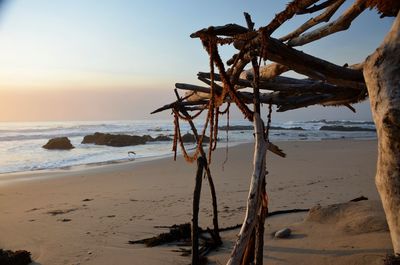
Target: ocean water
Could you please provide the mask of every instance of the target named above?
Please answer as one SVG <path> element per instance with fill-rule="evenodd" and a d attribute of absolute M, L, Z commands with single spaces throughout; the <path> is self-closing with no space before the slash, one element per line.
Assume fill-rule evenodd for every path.
<path fill-rule="evenodd" d="M 116 121 L 48 122 L 0 123 L 0 174 L 26 171 L 61 168 L 79 165 L 105 163 L 123 162 L 134 159 L 158 157 L 172 155 L 172 142 L 153 142 L 142 145 L 123 147 L 113 147 L 88 144 L 80 144 L 85 135 L 97 132 L 119 134 L 142 135 L 149 135 L 155 137 L 161 134 L 172 136 L 174 127 L 172 120 L 135 120 L 133 121 Z M 302 140 L 306 141 L 344 138 L 359 139 L 376 139 L 376 133 L 371 131 L 352 131 L 348 132 L 338 131 L 320 131 L 321 126 L 335 126 L 339 125 L 349 127 L 374 128 L 374 124 L 369 121 L 332 121 L 321 120 L 317 121 L 303 121 L 275 123 L 271 125 L 286 128 L 301 127 L 305 130 L 285 130 L 281 129 L 271 130 L 270 135 L 271 141 L 279 141 Z M 47 150 L 42 147 L 50 138 L 65 136 L 70 139 L 75 148 L 67 151 L 61 150 Z M 229 144 L 235 144 L 253 141 L 252 130 L 231 130 L 229 134 Z M 225 130 L 220 130 L 218 135 L 219 141 L 219 146 L 226 146 L 226 134 Z M 248 121 L 240 120 L 230 120 L 230 126 L 245 125 L 252 125 Z M 190 132 L 188 124 L 181 124 L 182 133 Z M 127 154 L 132 150 L 136 153 L 135 158 Z M 225 122 L 221 121 L 219 126 L 224 126 Z M 188 148 L 194 147 L 189 144 Z"/>

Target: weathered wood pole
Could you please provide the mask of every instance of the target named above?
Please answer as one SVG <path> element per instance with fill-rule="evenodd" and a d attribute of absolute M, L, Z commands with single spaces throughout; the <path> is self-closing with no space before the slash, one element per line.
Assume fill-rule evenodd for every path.
<path fill-rule="evenodd" d="M 366 83 L 368 90 L 373 118 L 377 129 L 378 143 L 378 156 L 376 177 L 375 180 L 377 188 L 381 198 L 389 228 L 395 255 L 400 256 L 400 13 L 399 11 L 390 31 L 379 48 L 371 55 L 367 59 L 363 70 Z"/>
<path fill-rule="evenodd" d="M 244 252 L 242 260 L 241 265 L 247 265 L 252 264 L 254 263 L 255 249 L 255 230 L 253 230 L 252 234 Z"/>
<path fill-rule="evenodd" d="M 199 261 L 199 230 L 198 223 L 199 207 L 200 201 L 201 189 L 203 174 L 203 170 L 206 164 L 205 158 L 201 157 L 200 156 L 197 160 L 197 169 L 196 176 L 194 193 L 193 198 L 193 212 L 191 232 L 192 242 L 192 265 L 196 265 L 200 264 Z"/>
<path fill-rule="evenodd" d="M 213 213 L 213 238 L 215 242 L 216 245 L 222 245 L 222 241 L 219 232 L 218 213 L 217 199 L 216 194 L 215 187 L 208 164 L 206 164 L 206 173 L 208 182 L 209 182 L 212 199 Z"/>
<path fill-rule="evenodd" d="M 253 160 L 253 170 L 247 202 L 246 214 L 236 243 L 229 259 L 226 265 L 237 265 L 241 263 L 244 252 L 249 242 L 252 233 L 258 220 L 257 215 L 259 212 L 261 200 L 261 187 L 265 176 L 264 167 L 267 145 L 264 135 L 264 127 L 262 119 L 260 117 L 259 113 L 254 113 L 254 118 L 255 144 L 255 148 Z"/>
<path fill-rule="evenodd" d="M 209 182 L 211 195 L 212 196 L 213 216 L 213 225 L 214 237 L 216 245 L 221 245 L 222 241 L 219 233 L 218 212 L 217 199 L 215 187 L 211 174 L 211 172 L 208 163 L 207 165 L 206 155 L 204 150 L 202 146 L 199 146 L 201 155 L 204 159 L 205 164 L 205 168 L 208 182 Z M 197 143 L 199 143 L 199 136 L 196 128 L 193 122 L 190 118 L 190 116 L 188 112 L 183 108 L 179 109 L 183 115 L 187 118 L 188 118 L 188 122 L 192 130 Z M 174 91 L 178 101 L 182 101 L 176 89 Z"/>
<path fill-rule="evenodd" d="M 264 235 L 265 227 L 264 229 L 265 220 L 267 216 L 268 212 L 266 197 L 266 187 L 265 176 L 264 179 L 262 186 L 262 202 L 260 205 L 260 212 L 258 216 L 258 222 L 256 225 L 256 230 L 255 228 L 256 233 L 255 252 L 255 265 L 261 265 L 263 264 L 264 252 Z M 266 172 L 266 170 L 264 170 L 264 175 Z"/>

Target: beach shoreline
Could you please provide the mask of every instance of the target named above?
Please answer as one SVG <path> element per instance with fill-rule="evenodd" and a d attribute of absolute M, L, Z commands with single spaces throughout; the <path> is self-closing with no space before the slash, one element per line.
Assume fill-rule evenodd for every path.
<path fill-rule="evenodd" d="M 0 173 L 0 185 L 6 185 L 15 181 L 29 181 L 37 179 L 45 179 L 50 178 L 55 175 L 61 175 L 63 176 L 69 172 L 79 171 L 91 169 L 100 169 L 101 167 L 105 167 L 113 165 L 140 163 L 164 159 L 170 159 L 173 163 L 173 152 L 170 153 L 152 156 L 117 160 L 112 160 L 101 162 L 97 162 L 80 164 L 60 167 L 39 169 L 9 172 Z M 352 138 L 334 138 L 330 139 L 325 139 L 315 140 L 311 139 L 295 140 L 285 140 L 273 141 L 279 145 L 279 143 L 291 142 L 295 143 L 298 142 L 308 142 L 341 141 L 376 141 L 376 139 L 364 138 L 360 138 L 356 139 Z M 224 150 L 232 148 L 243 145 L 252 145 L 255 143 L 251 141 L 243 141 L 241 142 L 228 142 L 229 146 L 227 147 L 225 142 L 220 142 L 216 149 L 222 149 Z M 179 150 L 178 150 L 177 157 L 183 156 Z M 55 152 L 67 152 L 63 150 L 59 150 Z M 189 152 L 193 150 L 193 148 L 189 148 Z M 204 150 L 208 150 L 207 145 Z"/>
<path fill-rule="evenodd" d="M 190 222 L 192 194 L 194 186 L 195 165 L 186 163 L 180 155 L 175 163 L 171 157 L 98 166 L 41 172 L 21 172 L 17 177 L 27 181 L 11 181 L 0 187 L 0 248 L 11 249 L 25 249 L 32 252 L 33 259 L 39 264 L 133 264 L 187 264 L 189 259 L 171 251 L 173 246 L 148 249 L 141 245 L 133 246 L 126 243 L 130 240 L 135 240 L 151 236 L 166 231 L 155 226 Z M 318 204 L 325 205 L 346 202 L 362 195 L 372 200 L 379 200 L 374 181 L 377 151 L 376 140 L 327 140 L 323 141 L 288 141 L 275 143 L 289 155 L 284 159 L 267 153 L 267 189 L 270 199 L 270 211 L 295 208 L 310 208 Z M 230 147 L 228 161 L 222 168 L 226 150 L 222 146 L 215 151 L 211 168 L 217 191 L 220 225 L 224 227 L 241 223 L 243 219 L 252 166 L 253 145 L 249 143 Z M 388 232 L 367 234 L 376 241 L 371 249 L 367 244 L 352 243 L 353 247 L 362 249 L 354 255 L 385 255 L 391 248 Z M 299 254 L 273 252 L 270 256 L 267 250 L 273 248 L 268 242 L 273 223 L 266 223 L 266 262 L 273 264 L 289 264 L 293 258 L 299 259 Z M 207 227 L 211 222 L 211 200 L 207 182 L 203 184 L 200 208 L 200 226 Z M 218 255 L 210 255 L 223 264 L 237 231 L 222 235 L 226 241 Z M 304 214 L 278 217 L 275 222 L 279 224 L 302 221 Z M 317 260 L 335 258 L 317 250 L 310 258 Z M 308 237 L 298 240 L 300 244 L 316 238 L 308 229 Z M 285 261 L 273 263 L 271 258 L 281 256 Z M 289 245 L 296 241 L 286 241 Z"/>
<path fill-rule="evenodd" d="M 13 124 L 5 123 L 0 123 L 0 151 L 0 176 L 5 173 L 65 168 L 81 165 L 125 162 L 131 159 L 152 158 L 171 155 L 171 148 L 174 131 L 173 123 L 169 120 L 159 120 L 155 121 L 143 120 L 132 120 L 130 121 L 46 122 L 26 123 L 22 122 Z M 304 140 L 316 141 L 320 140 L 348 138 L 355 139 L 376 139 L 376 134 L 373 123 L 368 121 L 350 120 L 334 121 L 320 120 L 318 121 L 292 121 L 272 123 L 272 127 L 269 137 L 272 142 Z M 111 134 L 135 135 L 146 139 L 146 144 L 141 144 L 116 147 L 83 142 L 83 138 L 96 132 Z M 250 142 L 253 138 L 253 125 L 245 120 L 231 120 L 229 135 L 229 144 L 233 145 L 237 143 Z M 67 137 L 74 148 L 65 151 L 49 150 L 42 148 L 49 140 L 60 137 Z M 223 125 L 218 134 L 220 139 L 219 144 L 223 147 L 226 143 L 227 135 Z M 191 131 L 188 123 L 182 123 L 180 132 L 185 133 Z M 338 131 L 319 130 L 325 126 L 337 128 Z M 194 144 L 187 143 L 189 150 Z M 160 141 L 150 141 L 159 137 Z M 134 156 L 129 155 L 131 151 L 135 152 Z M 201 129 L 201 124 L 195 124 Z"/>

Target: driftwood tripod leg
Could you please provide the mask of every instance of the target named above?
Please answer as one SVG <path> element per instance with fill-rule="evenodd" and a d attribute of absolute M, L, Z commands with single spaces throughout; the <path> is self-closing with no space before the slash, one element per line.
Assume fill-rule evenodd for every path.
<path fill-rule="evenodd" d="M 193 200 L 193 208 L 192 231 L 192 265 L 196 265 L 199 264 L 199 234 L 198 221 L 199 207 L 201 191 L 202 180 L 203 174 L 203 170 L 206 163 L 205 159 L 203 157 L 199 157 L 197 160 L 197 171 L 196 176 L 194 193 Z"/>
<path fill-rule="evenodd" d="M 209 168 L 207 168 L 206 171 L 207 175 L 207 179 L 209 183 L 212 197 L 213 215 L 213 229 L 214 237 L 213 237 L 216 242 L 214 243 L 217 245 L 221 245 L 222 243 L 221 236 L 220 238 L 219 230 L 218 215 L 217 200 L 216 193 L 214 183 Z"/>
<path fill-rule="evenodd" d="M 229 265 L 238 265 L 242 260 L 243 254 L 247 246 L 255 226 L 258 220 L 256 215 L 258 214 L 261 200 L 261 185 L 263 185 L 265 156 L 267 147 L 267 144 L 264 137 L 264 128 L 263 123 L 258 113 L 254 113 L 254 122 L 255 138 L 256 138 L 253 162 L 253 171 L 247 203 L 246 215 L 242 226 L 238 236 L 238 239 L 231 254 L 231 256 L 227 263 Z"/>
<path fill-rule="evenodd" d="M 212 197 L 213 215 L 214 237 L 217 245 L 221 245 L 222 243 L 219 233 L 218 214 L 217 203 L 217 199 L 216 195 L 215 186 L 212 178 L 210 169 L 207 163 L 206 155 L 202 146 L 199 146 L 201 155 L 203 158 L 203 168 L 205 168 L 210 187 L 210 189 Z M 199 136 L 196 128 L 192 120 L 189 119 L 188 122 L 192 130 L 196 140 L 196 142 L 199 142 Z M 188 113 L 185 109 L 180 110 L 184 116 L 188 118 L 191 116 Z M 179 96 L 177 96 L 178 100 L 180 100 Z M 176 90 L 175 91 L 177 94 Z"/>
<path fill-rule="evenodd" d="M 242 265 L 246 265 L 253 264 L 254 260 L 255 246 L 255 231 L 253 231 L 249 242 L 245 250 L 241 264 Z"/>
<path fill-rule="evenodd" d="M 265 232 L 264 226 L 266 217 L 268 213 L 268 210 L 266 202 L 265 184 L 264 183 L 263 194 L 263 202 L 260 207 L 261 207 L 259 216 L 258 217 L 258 222 L 256 226 L 256 230 L 255 261 L 255 265 L 262 265 L 263 263 L 264 242 L 264 230 Z"/>

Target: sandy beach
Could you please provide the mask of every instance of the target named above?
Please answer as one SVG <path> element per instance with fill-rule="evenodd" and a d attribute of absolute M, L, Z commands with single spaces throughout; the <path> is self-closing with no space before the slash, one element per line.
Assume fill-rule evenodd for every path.
<path fill-rule="evenodd" d="M 151 248 L 147 248 L 142 245 L 130 245 L 127 241 L 150 237 L 166 230 L 154 227 L 184 223 L 191 221 L 192 194 L 194 187 L 195 165 L 186 163 L 180 156 L 176 162 L 169 157 L 148 161 L 137 161 L 119 164 L 72 168 L 50 171 L 40 171 L 16 174 L 0 175 L 0 248 L 16 250 L 23 249 L 30 251 L 36 264 L 48 265 L 69 264 L 97 264 L 190 264 L 190 258 L 181 256 L 172 250 L 179 248 L 173 245 Z M 378 221 L 384 217 L 374 182 L 377 152 L 377 141 L 334 140 L 314 142 L 284 142 L 276 143 L 288 154 L 286 159 L 267 153 L 267 187 L 270 211 L 298 208 L 310 208 L 319 204 L 323 206 L 346 202 L 362 195 L 370 200 L 335 208 L 341 213 L 318 218 L 305 213 L 281 215 L 267 219 L 266 226 L 264 259 L 266 264 L 383 264 L 383 257 L 392 251 L 389 233 L 379 225 L 376 229 L 357 229 L 376 223 L 346 223 L 347 215 L 363 218 L 374 214 Z M 220 223 L 222 227 L 238 224 L 243 221 L 252 165 L 253 144 L 242 144 L 230 148 L 227 162 L 223 165 L 226 154 L 225 148 L 220 148 L 214 153 L 212 171 L 217 191 Z M 222 233 L 224 244 L 218 251 L 209 254 L 210 264 L 225 264 L 238 230 Z M 200 226 L 206 227 L 211 225 L 211 204 L 208 186 L 206 180 L 203 185 L 200 209 Z M 284 227 L 290 227 L 294 235 L 288 239 L 273 239 L 269 234 Z"/>

